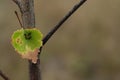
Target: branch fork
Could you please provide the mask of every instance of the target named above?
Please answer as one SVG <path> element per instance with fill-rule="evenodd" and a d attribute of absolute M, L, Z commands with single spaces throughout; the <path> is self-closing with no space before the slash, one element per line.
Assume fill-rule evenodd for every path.
<path fill-rule="evenodd" d="M 20 10 L 23 23 L 23 27 L 24 29 L 33 28 L 35 27 L 35 21 L 34 6 L 34 0 L 13 0 L 13 2 L 15 2 L 18 6 Z M 83 5 L 83 3 L 84 3 L 88 0 L 80 0 L 79 3 L 74 6 L 68 13 L 68 14 L 65 15 L 60 21 L 61 22 L 57 22 L 59 23 L 52 28 L 54 29 L 51 29 L 48 33 L 43 39 L 42 42 L 43 40 L 43 46 L 45 45 L 52 36 L 62 25 L 77 9 Z M 38 57 L 37 63 L 35 64 L 30 61 L 29 62 L 29 74 L 30 80 L 41 80 L 40 72 L 41 74 L 40 69 L 40 58 L 39 56 L 43 47 L 40 47 L 39 51 L 40 50 Z"/>

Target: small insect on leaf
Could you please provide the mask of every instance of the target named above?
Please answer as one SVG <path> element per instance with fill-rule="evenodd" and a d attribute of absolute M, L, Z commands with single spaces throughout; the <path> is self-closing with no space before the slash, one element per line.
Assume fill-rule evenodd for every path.
<path fill-rule="evenodd" d="M 42 45 L 42 41 L 43 35 L 42 34 L 38 29 L 34 28 L 32 29 L 21 29 L 14 32 L 12 36 L 12 44 L 15 49 L 22 57 L 30 60 L 34 63 L 36 63 L 38 58 L 39 49 Z"/>

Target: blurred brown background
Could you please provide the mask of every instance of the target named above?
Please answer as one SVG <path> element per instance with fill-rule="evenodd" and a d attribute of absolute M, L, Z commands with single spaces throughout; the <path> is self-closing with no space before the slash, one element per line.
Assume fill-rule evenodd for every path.
<path fill-rule="evenodd" d="M 120 9 L 119 11 L 120 5 L 120 0 L 89 0 L 62 26 L 48 42 L 44 47 L 41 56 L 41 62 L 42 80 L 120 80 Z M 14 31 L 21 28 L 14 13 L 16 9 L 19 13 L 19 10 L 15 3 L 12 2 L 12 0 L 0 0 L 0 70 L 1 70 L 10 77 L 11 80 L 28 80 L 28 64 L 27 60 L 22 59 L 14 50 L 14 49 L 11 44 L 11 36 Z M 35 2 L 36 25 L 36 26 L 39 30 L 40 29 L 43 34 L 46 35 L 49 30 L 71 9 L 79 0 L 34 0 Z M 1 76 L 0 80 L 2 80 Z"/>

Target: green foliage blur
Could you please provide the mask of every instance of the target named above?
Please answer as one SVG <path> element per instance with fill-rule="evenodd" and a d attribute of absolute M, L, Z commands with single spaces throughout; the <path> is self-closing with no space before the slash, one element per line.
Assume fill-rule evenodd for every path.
<path fill-rule="evenodd" d="M 41 61 L 41 68 L 42 80 L 120 80 L 120 9 L 119 11 L 120 5 L 120 0 L 89 0 L 66 22 L 64 24 L 55 34 L 48 42 L 44 47 L 41 56 L 40 55 Z M 28 61 L 24 59 L 21 58 L 14 49 L 11 44 L 11 36 L 14 31 L 18 29 L 20 29 L 20 25 L 14 13 L 15 10 L 17 10 L 20 16 L 22 16 L 21 15 L 18 8 L 15 3 L 12 2 L 12 0 L 0 0 L 0 70 L 1 70 L 10 77 L 11 80 L 28 80 L 28 75 L 29 77 L 28 70 Z M 36 28 L 40 29 L 43 34 L 46 35 L 48 31 L 52 29 L 54 25 L 58 23 L 61 18 L 72 8 L 74 4 L 75 4 L 80 0 L 47 0 L 49 1 L 43 0 L 34 0 L 35 2 L 36 25 Z M 2 80 L 1 76 L 0 80 Z"/>

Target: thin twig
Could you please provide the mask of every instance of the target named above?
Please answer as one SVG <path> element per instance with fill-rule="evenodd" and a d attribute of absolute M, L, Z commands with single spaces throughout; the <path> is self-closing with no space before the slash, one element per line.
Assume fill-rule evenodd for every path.
<path fill-rule="evenodd" d="M 17 11 L 15 11 L 16 16 L 20 24 L 21 28 L 23 28 L 22 22 L 21 22 L 19 17 Z"/>
<path fill-rule="evenodd" d="M 43 45 L 47 44 L 46 43 L 51 37 L 61 26 L 74 12 L 81 6 L 84 4 L 82 3 L 84 3 L 88 0 L 82 0 L 72 8 L 68 13 L 68 14 L 65 15 L 63 19 L 62 17 L 62 20 L 56 25 L 55 26 L 43 39 Z"/>
<path fill-rule="evenodd" d="M 4 74 L 3 73 L 0 69 L 0 76 L 5 80 L 9 80 L 9 78 Z"/>

